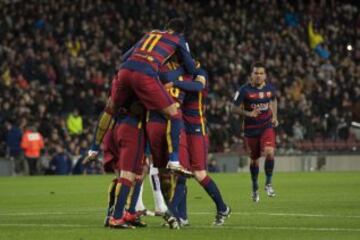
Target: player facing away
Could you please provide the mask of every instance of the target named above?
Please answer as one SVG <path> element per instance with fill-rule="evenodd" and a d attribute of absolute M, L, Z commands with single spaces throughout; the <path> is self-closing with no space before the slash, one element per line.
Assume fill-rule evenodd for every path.
<path fill-rule="evenodd" d="M 142 183 L 144 159 L 144 144 L 145 142 L 143 118 L 141 107 L 138 103 L 133 102 L 128 110 L 119 112 L 116 118 L 116 123 L 114 127 L 108 131 L 104 139 L 103 149 L 104 151 L 104 170 L 114 170 L 117 177 L 110 185 L 109 190 L 109 197 L 108 210 L 105 225 L 116 228 L 131 228 L 132 226 L 143 227 L 147 225 L 142 223 L 139 217 L 136 213 L 135 207 L 138 199 Z M 124 215 L 124 209 L 128 198 L 129 200 L 129 205 Z"/>
<path fill-rule="evenodd" d="M 274 127 L 277 127 L 278 123 L 277 116 L 277 104 L 275 88 L 270 83 L 266 82 L 266 70 L 264 64 L 257 62 L 251 68 L 251 72 L 250 81 L 239 88 L 235 95 L 234 100 L 233 112 L 244 116 L 244 127 L 245 143 L 251 159 L 250 165 L 250 169 L 252 184 L 252 200 L 258 203 L 260 199 L 258 191 L 259 157 L 260 158 L 262 154 L 265 158 L 264 168 L 266 177 L 265 190 L 269 197 L 275 197 L 275 192 L 272 186 L 272 178 L 274 166 L 275 138 L 275 132 Z"/>
<path fill-rule="evenodd" d="M 167 167 L 176 171 L 182 171 L 183 169 L 179 161 L 178 155 L 181 124 L 181 116 L 174 101 L 169 95 L 160 82 L 158 72 L 160 67 L 172 56 L 178 55 L 187 71 L 193 74 L 196 72 L 195 65 L 190 53 L 189 48 L 183 34 L 185 30 L 185 24 L 183 20 L 179 19 L 171 19 L 166 26 L 164 31 L 154 30 L 145 34 L 142 39 L 131 48 L 123 57 L 123 63 L 112 82 L 111 98 L 106 107 L 104 112 L 100 118 L 97 133 L 98 137 L 89 154 L 92 158 L 97 155 L 98 146 L 104 134 L 104 130 L 108 128 L 111 118 L 116 112 L 131 96 L 136 95 L 144 106 L 149 110 L 158 110 L 163 112 L 171 121 L 169 135 L 171 145 L 169 148 L 169 161 Z"/>
<path fill-rule="evenodd" d="M 174 77 L 172 82 L 173 86 L 186 92 L 181 108 L 183 113 L 183 120 L 185 125 L 185 129 L 189 159 L 190 164 L 195 178 L 198 182 L 212 199 L 216 206 L 217 212 L 213 225 L 224 225 L 226 218 L 230 217 L 231 210 L 229 206 L 227 206 L 223 200 L 221 193 L 214 180 L 208 175 L 206 170 L 208 153 L 208 135 L 206 125 L 206 118 L 205 114 L 206 106 L 206 100 L 208 93 L 208 73 L 202 68 L 200 68 L 200 63 L 197 64 L 197 76 L 190 75 L 182 68 L 178 68 L 175 72 L 184 79 L 194 79 L 190 82 L 196 82 L 201 83 L 199 88 L 189 88 L 189 82 L 177 80 L 178 76 Z M 181 219 L 187 219 L 186 213 L 182 209 L 181 204 L 178 211 Z M 182 203 L 186 203 L 186 195 Z M 185 187 L 185 194 L 186 192 L 186 185 Z"/>

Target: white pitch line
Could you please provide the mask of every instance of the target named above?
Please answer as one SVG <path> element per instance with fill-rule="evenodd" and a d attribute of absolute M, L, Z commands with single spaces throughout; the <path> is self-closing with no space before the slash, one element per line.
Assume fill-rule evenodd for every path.
<path fill-rule="evenodd" d="M 203 226 L 191 226 L 191 228 L 208 229 L 212 228 L 213 229 L 218 228 L 233 229 L 252 230 L 277 230 L 296 231 L 324 231 L 329 232 L 327 231 L 340 232 L 360 232 L 360 228 L 328 228 L 320 227 L 322 228 L 294 227 L 269 227 L 263 226 L 265 227 L 257 226 L 228 226 L 224 225 L 226 226 L 215 227 Z"/>
<path fill-rule="evenodd" d="M 222 226 L 218 227 L 203 225 L 197 225 L 199 226 L 194 226 L 188 227 L 194 229 L 228 229 L 251 230 L 273 230 L 296 231 L 309 231 L 330 232 L 328 231 L 335 232 L 360 232 L 360 228 L 327 228 L 321 227 L 323 228 L 299 227 L 269 227 L 263 226 L 265 227 L 257 226 Z M 104 228 L 100 225 L 89 225 L 69 224 L 28 224 L 22 223 L 12 224 L 4 223 L 0 223 L 0 227 L 34 227 L 57 228 Z"/>
<path fill-rule="evenodd" d="M 341 215 L 319 214 L 296 213 L 287 213 L 255 212 L 232 212 L 232 215 L 242 215 L 246 216 L 257 215 L 274 216 L 287 217 L 301 217 L 322 218 L 360 218 L 360 215 Z M 20 212 L 12 213 L 0 213 L 0 216 L 31 216 L 54 215 L 84 215 L 97 213 L 102 214 L 106 211 L 102 209 L 94 210 L 71 211 L 58 211 L 50 212 L 52 211 L 44 212 L 28 212 L 18 213 Z M 189 215 L 214 215 L 216 212 L 190 212 Z"/>
<path fill-rule="evenodd" d="M 280 213 L 262 212 L 233 212 L 230 214 L 237 215 L 260 215 L 277 216 L 281 216 L 288 217 L 286 216 L 295 217 L 310 217 L 329 218 L 360 218 L 360 216 L 356 215 L 334 215 L 316 214 L 296 213 Z M 192 214 L 195 215 L 210 215 L 215 213 L 213 212 L 191 212 L 190 215 Z"/>

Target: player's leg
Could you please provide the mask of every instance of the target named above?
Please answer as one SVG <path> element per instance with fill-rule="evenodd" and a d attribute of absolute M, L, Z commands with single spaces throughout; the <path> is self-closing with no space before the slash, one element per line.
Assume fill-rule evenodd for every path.
<path fill-rule="evenodd" d="M 153 215 L 153 213 L 146 208 L 143 202 L 143 188 L 144 184 L 142 180 L 142 183 L 139 194 L 138 200 L 137 200 L 135 208 L 137 213 L 140 215 Z M 143 168 L 142 179 L 144 180 L 149 171 L 149 163 L 146 157 L 143 162 Z"/>
<path fill-rule="evenodd" d="M 150 166 L 150 179 L 149 177 L 151 187 L 153 194 L 154 203 L 155 207 L 155 215 L 162 216 L 167 210 L 167 206 L 164 199 L 161 189 L 161 185 L 159 176 L 159 172 L 158 168 L 154 167 L 152 163 Z"/>
<path fill-rule="evenodd" d="M 183 129 L 183 124 L 181 115 L 177 107 L 176 103 L 173 104 L 161 110 L 166 114 L 166 115 L 169 119 L 168 123 L 167 124 L 167 139 L 169 155 L 169 162 L 167 167 L 174 170 L 181 170 L 181 166 L 179 160 L 179 148 L 180 140 L 179 138 L 182 127 Z"/>
<path fill-rule="evenodd" d="M 272 185 L 272 179 L 275 160 L 274 162 L 275 148 L 275 134 L 274 129 L 270 128 L 265 130 L 261 138 L 262 150 L 263 154 L 265 158 L 264 168 L 266 179 L 265 186 L 265 190 L 267 194 L 269 197 L 273 197 L 276 195 Z"/>
<path fill-rule="evenodd" d="M 213 201 L 216 206 L 217 212 L 215 220 L 213 225 L 220 225 L 224 224 L 225 220 L 230 214 L 231 210 L 225 203 L 223 199 L 222 195 L 217 185 L 213 179 L 207 174 L 206 168 L 208 152 L 208 137 L 201 135 L 195 135 L 187 134 L 188 144 L 188 148 L 190 157 L 190 161 L 194 174 L 195 178 L 207 193 Z"/>
<path fill-rule="evenodd" d="M 168 185 L 165 183 L 168 181 L 161 181 L 160 176 L 161 174 L 165 174 L 164 172 L 166 167 L 168 156 L 167 148 L 167 144 L 165 136 L 166 132 L 166 123 L 164 122 L 149 121 L 146 125 L 147 136 L 149 143 L 151 155 L 150 160 L 151 160 L 150 167 L 150 182 L 152 189 L 154 199 L 155 207 L 155 215 L 162 215 L 166 212 L 167 208 L 165 199 L 166 195 L 163 195 L 163 191 L 166 190 Z M 165 184 L 163 186 L 160 184 Z"/>
<path fill-rule="evenodd" d="M 143 180 L 142 176 L 138 175 L 135 180 L 134 184 L 128 197 L 128 206 L 124 216 L 125 220 L 133 226 L 138 227 L 145 227 L 148 225 L 140 219 L 141 215 L 136 212 L 136 204 L 137 204 L 142 186 Z"/>
<path fill-rule="evenodd" d="M 177 218 L 181 217 L 180 216 L 178 211 L 178 207 L 183 200 L 185 196 L 186 182 L 186 177 L 182 176 L 183 175 L 178 175 L 176 178 L 176 183 L 174 193 L 168 205 L 169 211 Z"/>
<path fill-rule="evenodd" d="M 178 206 L 178 218 L 180 225 L 180 227 L 188 226 L 190 225 L 189 222 L 187 212 L 187 195 L 188 189 L 187 191 L 187 187 L 185 184 L 185 188 L 184 197 L 183 199 Z"/>
<path fill-rule="evenodd" d="M 121 174 L 116 189 L 116 193 L 117 199 L 116 199 L 114 212 L 112 218 L 110 218 L 109 225 L 113 227 L 124 228 L 129 228 L 129 226 L 126 222 L 125 218 L 123 218 L 123 214 L 127 199 L 131 188 L 135 180 L 136 174 L 136 167 L 138 163 L 141 163 L 141 157 L 143 157 L 144 146 L 143 141 L 143 132 L 135 126 L 131 126 L 128 124 L 118 124 L 116 127 L 116 134 L 118 142 L 120 147 L 119 152 L 119 167 L 121 170 Z"/>
<path fill-rule="evenodd" d="M 260 199 L 258 191 L 259 186 L 258 185 L 259 165 L 259 159 L 261 155 L 260 142 L 259 138 L 255 137 L 246 137 L 245 140 L 246 144 L 246 148 L 249 154 L 250 158 L 250 170 L 252 185 L 252 200 L 255 202 L 259 202 Z"/>
<path fill-rule="evenodd" d="M 131 149 L 133 149 L 132 154 L 127 156 L 127 161 L 123 163 L 122 168 L 130 171 L 136 174 L 136 177 L 132 188 L 128 198 L 129 202 L 127 210 L 125 213 L 124 219 L 133 226 L 138 227 L 146 227 L 147 225 L 145 222 L 141 221 L 141 215 L 136 212 L 136 204 L 138 201 L 139 196 L 144 177 L 143 169 L 145 160 L 144 151 L 144 129 L 139 126 L 137 129 L 137 131 L 132 134 L 133 138 L 137 139 L 137 141 L 132 141 L 129 139 L 128 143 L 134 145 Z M 129 127 L 127 131 L 130 131 L 130 128 L 135 131 L 135 127 Z"/>
<path fill-rule="evenodd" d="M 143 105 L 149 110 L 156 110 L 161 111 L 170 119 L 169 130 L 169 159 L 171 163 L 169 167 L 175 170 L 181 169 L 179 161 L 178 153 L 179 149 L 179 139 L 180 133 L 182 126 L 182 118 L 180 113 L 175 102 L 169 95 L 159 80 L 155 78 L 139 73 L 134 72 L 133 76 L 132 87 L 134 91 L 139 98 Z"/>
<path fill-rule="evenodd" d="M 172 213 L 179 221 L 180 217 L 179 206 L 184 201 L 186 201 L 186 177 L 180 174 L 181 175 L 178 175 L 176 179 L 176 183 L 174 193 L 172 198 L 168 205 L 170 213 Z M 187 145 L 187 140 L 184 128 L 181 132 L 179 148 L 179 160 L 181 165 L 190 172 L 191 172 L 191 167 L 189 161 L 189 157 Z M 181 214 L 186 216 L 186 213 Z"/>
<path fill-rule="evenodd" d="M 108 187 L 108 202 L 106 218 L 105 217 L 104 225 L 105 227 L 109 226 L 109 221 L 110 217 L 112 214 L 114 209 L 115 197 L 115 192 L 118 179 L 120 176 L 120 171 L 115 168 L 116 164 L 115 164 L 118 160 L 117 148 L 115 146 L 114 142 L 112 129 L 106 133 L 106 134 L 103 141 L 102 148 L 104 156 L 103 163 L 104 171 L 107 172 L 114 172 L 116 176 L 111 182 L 109 186 Z"/>

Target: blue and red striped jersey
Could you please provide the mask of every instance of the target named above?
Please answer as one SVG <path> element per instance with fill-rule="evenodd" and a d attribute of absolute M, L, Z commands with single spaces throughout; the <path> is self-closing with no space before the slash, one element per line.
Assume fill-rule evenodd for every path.
<path fill-rule="evenodd" d="M 207 134 L 205 113 L 206 109 L 206 99 L 208 95 L 208 84 L 209 86 L 208 76 L 207 72 L 201 68 L 197 70 L 197 75 L 201 75 L 205 78 L 206 82 L 205 87 L 200 91 L 186 91 L 186 95 L 184 101 L 182 105 L 183 119 L 185 124 L 186 132 L 192 134 L 206 135 Z"/>
<path fill-rule="evenodd" d="M 252 111 L 255 109 L 259 109 L 260 113 L 256 118 L 252 117 L 244 116 L 244 130 L 245 136 L 249 137 L 253 137 L 261 135 L 262 131 L 267 128 L 272 128 L 272 112 L 270 106 L 270 102 L 275 99 L 276 91 L 274 87 L 269 83 L 265 83 L 265 85 L 260 89 L 252 86 L 250 83 L 247 83 L 242 86 L 239 89 L 236 93 L 234 99 L 234 105 L 238 106 L 243 104 L 244 110 L 248 111 Z"/>
<path fill-rule="evenodd" d="M 146 33 L 141 40 L 134 45 L 130 50 L 123 55 L 122 59 L 124 62 L 121 67 L 136 71 L 140 71 L 151 76 L 156 76 L 157 73 L 162 65 L 175 54 L 178 55 L 186 70 L 191 74 L 195 73 L 195 63 L 191 56 L 188 45 L 184 37 L 180 34 L 170 31 L 153 30 L 153 31 Z"/>
<path fill-rule="evenodd" d="M 182 73 L 183 72 L 178 69 L 182 69 L 178 63 L 174 62 L 171 61 L 161 66 L 159 70 L 159 77 L 160 81 L 164 84 L 171 82 L 178 81 L 189 81 L 189 79 L 187 78 L 183 78 Z M 172 99 L 179 104 L 179 107 L 181 105 L 184 99 L 185 95 L 185 91 L 182 90 L 174 86 L 168 89 L 167 90 Z M 158 111 L 148 111 L 147 120 L 148 121 L 166 122 L 166 119 L 163 114 Z"/>

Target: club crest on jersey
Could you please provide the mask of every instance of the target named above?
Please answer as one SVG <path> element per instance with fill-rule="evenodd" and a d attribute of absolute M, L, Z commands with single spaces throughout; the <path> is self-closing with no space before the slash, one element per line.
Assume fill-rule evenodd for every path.
<path fill-rule="evenodd" d="M 269 90 L 267 93 L 266 91 L 266 95 L 269 99 L 270 98 L 272 94 L 271 93 Z"/>
<path fill-rule="evenodd" d="M 262 98 L 260 99 L 264 98 L 264 92 L 259 92 L 259 98 Z"/>

